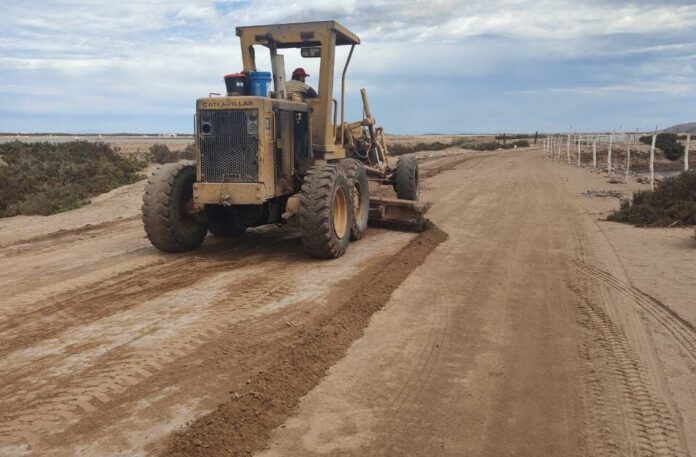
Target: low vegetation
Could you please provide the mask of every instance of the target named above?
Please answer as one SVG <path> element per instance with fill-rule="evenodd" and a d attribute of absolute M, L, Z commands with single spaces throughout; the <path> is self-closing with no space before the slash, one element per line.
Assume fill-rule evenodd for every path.
<path fill-rule="evenodd" d="M 411 144 L 406 144 L 392 143 L 388 145 L 389 154 L 396 156 L 406 154 L 423 151 L 438 151 L 450 148 L 460 148 L 481 151 L 488 151 L 500 149 L 512 149 L 518 147 L 529 147 L 530 143 L 526 140 L 521 140 L 509 142 L 504 144 L 497 141 L 479 142 L 473 141 L 468 138 L 463 137 L 461 138 L 456 138 L 449 142 L 436 141 L 434 142 L 422 142 Z"/>
<path fill-rule="evenodd" d="M 608 220 L 634 224 L 640 226 L 662 226 L 685 225 L 696 225 L 696 171 L 689 171 L 672 178 L 668 178 L 658 184 L 654 191 L 639 191 L 634 193 L 632 200 L 622 200 L 620 209 L 609 215 Z"/>
<path fill-rule="evenodd" d="M 496 140 L 502 140 L 506 141 L 520 139 L 532 139 L 536 136 L 533 134 L 508 134 L 506 133 L 504 134 L 499 135 L 495 136 Z M 537 138 L 539 137 L 537 134 Z"/>
<path fill-rule="evenodd" d="M 486 150 L 509 149 L 525 147 L 529 147 L 530 145 L 529 141 L 525 140 L 518 140 L 513 142 L 505 143 L 500 143 L 496 141 L 492 142 L 464 145 L 460 146 L 463 148 L 477 150 L 481 151 Z"/>
<path fill-rule="evenodd" d="M 149 153 L 148 157 L 149 161 L 160 164 L 176 162 L 180 160 L 194 160 L 196 151 L 194 143 L 187 145 L 186 148 L 180 151 L 171 151 L 168 146 L 164 144 L 153 144 L 149 149 Z"/>
<path fill-rule="evenodd" d="M 659 133 L 656 138 L 656 148 L 662 150 L 668 160 L 675 161 L 681 159 L 684 155 L 685 147 L 679 143 L 677 134 L 671 133 Z M 639 141 L 647 145 L 652 145 L 652 136 L 648 135 L 639 138 Z"/>
<path fill-rule="evenodd" d="M 146 164 L 140 161 L 123 157 L 114 149 L 107 144 L 78 141 L 58 144 L 42 143 L 23 143 L 17 141 L 0 145 L 0 217 L 14 216 L 19 214 L 32 215 L 46 215 L 73 209 L 88 203 L 89 198 L 143 178 L 139 172 Z"/>

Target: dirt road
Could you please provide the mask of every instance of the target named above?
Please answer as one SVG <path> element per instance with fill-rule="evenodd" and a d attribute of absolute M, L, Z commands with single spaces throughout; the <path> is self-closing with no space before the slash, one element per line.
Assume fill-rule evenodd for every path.
<path fill-rule="evenodd" d="M 0 455 L 312 455 L 579 455 L 649 455 L 682 456 L 695 452 L 693 406 L 696 377 L 696 329 L 668 302 L 635 286 L 613 244 L 572 185 L 584 179 L 541 159 L 539 151 L 515 151 L 475 156 L 466 154 L 423 159 L 424 197 L 435 203 L 429 215 L 439 228 L 420 235 L 372 230 L 341 259 L 329 262 L 307 260 L 293 231 L 273 228 L 253 231 L 240 240 L 211 240 L 191 255 L 163 255 L 149 246 L 137 216 L 139 183 L 74 212 L 43 218 L 0 220 L 0 283 L 3 293 L 0 309 Z"/>

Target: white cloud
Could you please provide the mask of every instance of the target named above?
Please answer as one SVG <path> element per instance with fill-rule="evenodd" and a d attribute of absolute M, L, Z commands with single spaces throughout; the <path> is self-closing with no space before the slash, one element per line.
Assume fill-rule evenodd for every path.
<path fill-rule="evenodd" d="M 581 98 L 596 93 L 686 94 L 694 89 L 691 81 L 696 80 L 696 43 L 692 40 L 696 21 L 696 4 L 682 3 L 567 1 L 535 1 L 375 0 L 371 2 L 314 0 L 292 3 L 269 0 L 234 1 L 181 0 L 151 0 L 31 2 L 12 0 L 4 2 L 0 25 L 0 131 L 8 121 L 2 106 L 14 105 L 27 112 L 48 114 L 111 113 L 191 113 L 194 98 L 222 88 L 222 75 L 242 67 L 234 26 L 264 23 L 336 19 L 358 33 L 363 40 L 351 65 L 349 87 L 368 86 L 372 97 L 383 97 L 394 106 L 423 90 L 444 94 L 443 105 L 452 102 L 448 94 L 467 94 L 471 89 L 494 97 L 506 93 L 571 93 Z M 312 73 L 317 62 L 308 62 L 290 54 L 287 58 L 288 73 L 293 66 L 306 66 Z M 395 121 L 400 113 L 387 107 L 379 110 Z M 340 51 L 336 73 L 339 77 L 346 50 Z M 189 128 L 189 117 L 182 115 L 181 124 Z M 458 103 L 447 110 L 468 109 Z"/>

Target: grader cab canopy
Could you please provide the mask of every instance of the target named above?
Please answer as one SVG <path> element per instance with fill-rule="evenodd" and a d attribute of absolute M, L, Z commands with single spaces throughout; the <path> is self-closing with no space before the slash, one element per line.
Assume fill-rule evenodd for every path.
<path fill-rule="evenodd" d="M 341 156 L 342 137 L 343 133 L 335 121 L 336 112 L 333 100 L 333 89 L 336 46 L 351 45 L 351 50 L 345 63 L 342 75 L 341 94 L 341 126 L 345 120 L 345 77 L 355 45 L 360 44 L 360 39 L 346 28 L 335 21 L 236 27 L 236 34 L 240 39 L 244 72 L 257 71 L 254 45 L 259 45 L 270 49 L 273 71 L 275 93 L 284 93 L 285 74 L 283 57 L 279 55 L 276 50 L 294 48 L 319 50 L 320 68 L 318 91 L 318 98 L 306 101 L 311 105 L 313 112 L 311 125 L 312 131 L 313 148 L 315 152 L 324 153 L 327 159 Z"/>

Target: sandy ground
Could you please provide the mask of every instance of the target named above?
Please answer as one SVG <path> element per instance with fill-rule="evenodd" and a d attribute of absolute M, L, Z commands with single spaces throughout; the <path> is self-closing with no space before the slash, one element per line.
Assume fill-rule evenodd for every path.
<path fill-rule="evenodd" d="M 142 183 L 121 188 L 76 211 L 43 218 L 0 219 L 0 284 L 4 292 L 0 307 L 0 455 L 97 456 L 120 455 L 386 455 L 585 456 L 634 455 L 685 456 L 696 452 L 696 311 L 693 306 L 696 243 L 689 229 L 641 229 L 601 221 L 618 200 L 587 195 L 588 190 L 630 191 L 639 184 L 608 184 L 605 176 L 544 160 L 539 149 L 478 154 L 455 151 L 422 155 L 423 197 L 435 203 L 429 215 L 438 228 L 419 235 L 373 229 L 342 258 L 328 263 L 307 259 L 293 230 L 272 228 L 254 230 L 239 240 L 208 239 L 203 248 L 187 255 L 165 255 L 154 250 L 144 237 L 138 215 Z"/>

